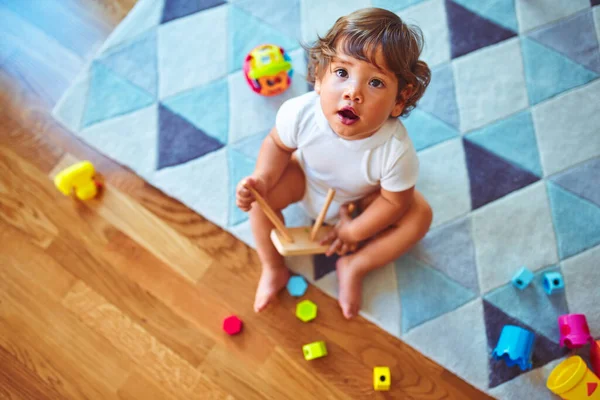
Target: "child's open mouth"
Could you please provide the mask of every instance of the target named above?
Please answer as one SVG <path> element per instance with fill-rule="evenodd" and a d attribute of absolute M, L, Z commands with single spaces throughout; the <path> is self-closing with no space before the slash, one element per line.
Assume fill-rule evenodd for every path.
<path fill-rule="evenodd" d="M 347 107 L 337 112 L 338 116 L 343 124 L 346 125 L 351 125 L 359 120 L 359 117 L 354 110 L 350 107 Z"/>

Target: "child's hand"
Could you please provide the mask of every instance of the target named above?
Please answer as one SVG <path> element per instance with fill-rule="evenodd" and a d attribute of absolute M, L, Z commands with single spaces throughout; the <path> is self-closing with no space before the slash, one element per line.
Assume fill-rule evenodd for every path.
<path fill-rule="evenodd" d="M 340 220 L 336 225 L 319 243 L 323 245 L 328 243 L 332 243 L 325 254 L 329 257 L 334 253 L 336 253 L 341 256 L 349 252 L 355 251 L 357 247 L 357 243 L 352 241 L 348 234 L 348 227 L 352 220 L 349 210 L 349 206 L 346 204 L 340 208 Z"/>
<path fill-rule="evenodd" d="M 251 209 L 251 205 L 255 200 L 254 195 L 248 190 L 246 186 L 250 186 L 251 187 L 258 192 L 261 196 L 266 197 L 266 185 L 263 179 L 259 177 L 250 176 L 243 179 L 238 183 L 236 190 L 236 205 L 243 211 L 247 212 Z"/>

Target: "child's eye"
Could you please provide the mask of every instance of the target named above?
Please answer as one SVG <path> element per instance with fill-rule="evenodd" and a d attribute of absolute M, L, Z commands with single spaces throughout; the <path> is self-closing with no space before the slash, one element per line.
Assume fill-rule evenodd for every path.
<path fill-rule="evenodd" d="M 377 79 L 372 79 L 370 82 L 371 86 L 378 88 L 380 87 L 384 87 L 384 83 L 381 80 Z"/>
<path fill-rule="evenodd" d="M 347 71 L 343 69 L 339 68 L 341 69 L 337 69 L 334 71 L 337 76 L 343 78 L 347 77 L 348 75 Z"/>

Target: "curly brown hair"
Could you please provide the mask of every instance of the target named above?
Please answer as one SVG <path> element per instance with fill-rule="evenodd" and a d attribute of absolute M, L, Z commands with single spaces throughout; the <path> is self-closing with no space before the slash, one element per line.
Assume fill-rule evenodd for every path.
<path fill-rule="evenodd" d="M 401 116 L 406 117 L 414 108 L 418 100 L 422 97 L 431 79 L 431 72 L 427 64 L 423 61 L 418 59 L 422 51 L 424 42 L 422 32 L 419 27 L 406 25 L 399 16 L 387 10 L 379 8 L 366 8 L 354 12 L 346 16 L 340 17 L 324 37 L 319 37 L 313 46 L 304 46 L 308 53 L 308 81 L 314 84 L 317 77 L 321 77 L 335 55 L 337 46 L 341 45 L 344 53 L 360 60 L 369 62 L 377 66 L 375 59 L 378 48 L 382 50 L 387 69 L 393 72 L 398 80 L 398 92 L 397 99 L 405 101 L 405 106 Z"/>

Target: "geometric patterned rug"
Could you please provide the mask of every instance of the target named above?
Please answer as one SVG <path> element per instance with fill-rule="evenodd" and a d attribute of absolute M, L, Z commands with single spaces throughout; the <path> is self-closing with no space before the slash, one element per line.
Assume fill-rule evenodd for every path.
<path fill-rule="evenodd" d="M 306 61 L 299 41 L 310 42 L 327 30 L 338 17 L 359 8 L 374 6 L 390 9 L 423 30 L 426 44 L 423 57 L 433 70 L 432 83 L 416 109 L 404 121 L 420 155 L 421 171 L 417 186 L 434 208 L 432 231 L 408 254 L 365 278 L 362 315 L 475 386 L 499 398 L 545 399 L 552 397 L 544 385 L 549 372 L 566 353 L 558 345 L 557 315 L 568 313 L 586 313 L 594 337 L 600 337 L 600 69 L 600 0 L 347 0 L 343 2 L 315 0 L 196 0 L 140 0 L 57 104 L 53 115 L 77 136 L 252 246 L 247 215 L 235 207 L 235 183 L 252 171 L 261 141 L 274 123 L 275 113 L 283 101 L 311 90 L 305 81 Z M 290 54 L 294 68 L 293 84 L 285 94 L 271 98 L 257 96 L 247 85 L 241 67 L 246 52 L 263 43 L 279 44 Z M 532 370 L 524 372 L 489 358 L 503 325 L 510 323 L 535 331 L 536 339 Z M 335 261 L 321 256 L 289 258 L 289 266 L 327 293 L 336 297 Z M 541 288 L 541 274 L 550 270 L 563 273 L 566 291 L 548 297 Z M 512 287 L 510 278 L 522 265 L 537 273 L 532 285 L 522 292 Z M 308 223 L 297 207 L 291 207 L 284 213 L 290 226 Z"/>

